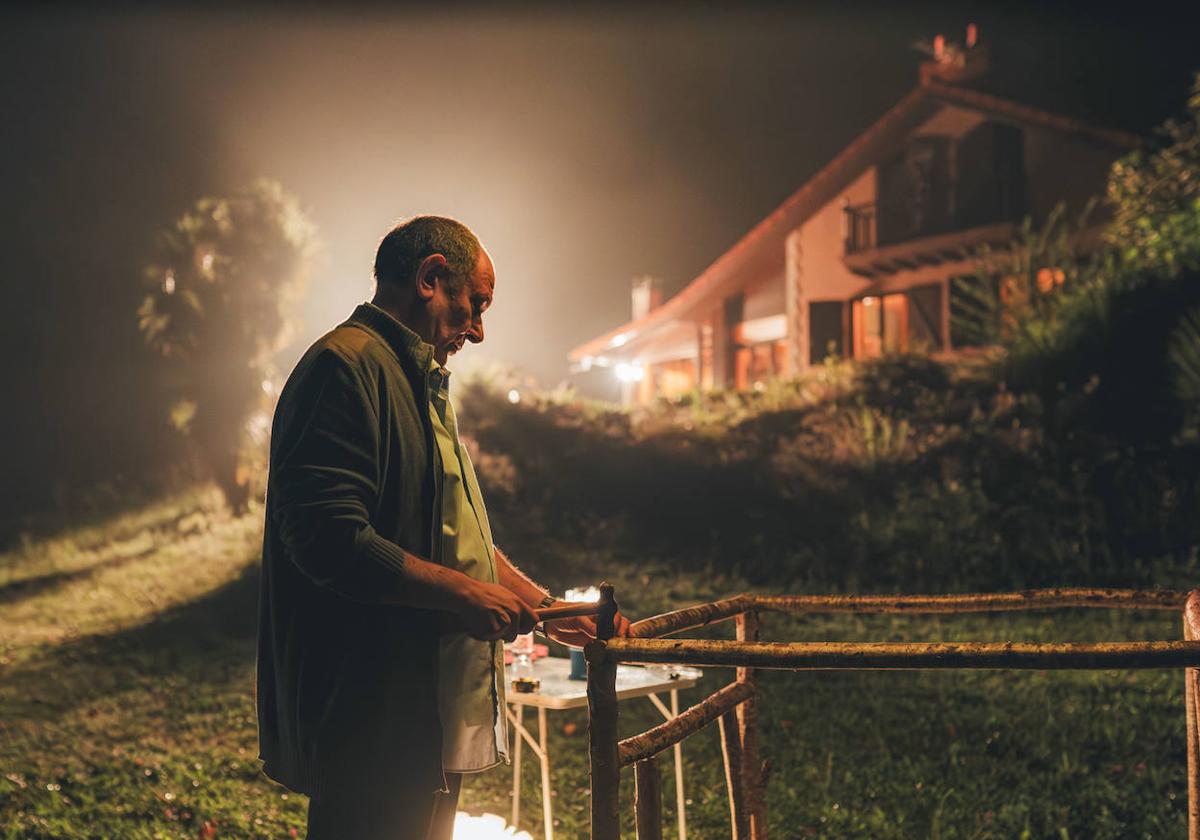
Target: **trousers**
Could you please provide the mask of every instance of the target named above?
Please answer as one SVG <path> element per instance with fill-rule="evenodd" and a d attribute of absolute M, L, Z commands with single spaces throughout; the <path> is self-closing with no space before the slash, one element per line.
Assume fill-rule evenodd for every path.
<path fill-rule="evenodd" d="M 447 792 L 431 792 L 398 790 L 388 795 L 358 788 L 331 791 L 309 800 L 307 840 L 452 840 L 454 822 L 461 785 L 461 774 L 446 773 Z"/>

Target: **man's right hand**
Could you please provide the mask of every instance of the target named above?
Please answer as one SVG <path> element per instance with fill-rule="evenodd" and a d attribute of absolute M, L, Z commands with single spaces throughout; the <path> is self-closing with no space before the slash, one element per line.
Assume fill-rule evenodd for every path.
<path fill-rule="evenodd" d="M 510 590 L 500 585 L 481 581 L 470 580 L 469 584 L 463 588 L 457 614 L 462 624 L 462 630 L 475 639 L 490 641 L 500 639 L 511 642 L 520 634 L 531 632 L 538 621 L 532 609 Z"/>

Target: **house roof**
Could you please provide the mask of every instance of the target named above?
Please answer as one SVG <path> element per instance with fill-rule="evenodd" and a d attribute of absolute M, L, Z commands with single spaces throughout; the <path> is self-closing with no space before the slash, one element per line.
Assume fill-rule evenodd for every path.
<path fill-rule="evenodd" d="M 852 142 L 682 290 L 642 318 L 628 322 L 569 351 L 570 361 L 611 353 L 625 354 L 639 342 L 673 321 L 693 316 L 701 306 L 735 288 L 744 277 L 783 271 L 786 235 L 842 191 L 869 165 L 894 147 L 894 143 L 945 105 L 955 105 L 1024 124 L 1043 127 L 1121 149 L 1132 149 L 1142 145 L 1144 139 L 1134 134 L 1098 127 L 1065 115 L 1054 113 L 968 88 L 931 80 L 916 87 Z"/>

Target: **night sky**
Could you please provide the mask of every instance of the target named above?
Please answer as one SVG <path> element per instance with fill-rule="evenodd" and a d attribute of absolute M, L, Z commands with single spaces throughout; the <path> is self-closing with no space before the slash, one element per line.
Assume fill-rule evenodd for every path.
<path fill-rule="evenodd" d="M 6 396 L 0 402 L 0 535 L 19 513 L 43 508 L 107 477 L 132 478 L 169 460 L 173 440 L 154 392 L 156 367 L 135 329 L 141 268 L 153 252 L 154 235 L 199 196 L 231 190 L 262 174 L 278 179 L 302 200 L 327 245 L 301 313 L 300 339 L 278 359 L 286 370 L 309 342 L 369 296 L 374 245 L 395 219 L 425 211 L 456 215 L 476 230 L 495 258 L 499 283 L 484 346 L 465 350 L 462 360 L 505 360 L 551 386 L 566 377 L 569 348 L 628 319 L 630 278 L 656 274 L 673 291 L 696 275 L 916 83 L 914 40 L 942 32 L 955 41 L 972 20 L 992 50 L 994 91 L 1106 125 L 1144 132 L 1182 108 L 1200 56 L 1176 9 L 1137 4 L 1121 15 L 1082 5 L 1049 12 L 956 6 L 791 8 L 773 5 L 727 13 L 718 6 L 621 6 L 602 11 L 539 6 L 433 14 L 371 6 L 332 14 L 310 7 L 263 6 L 241 12 L 179 7 L 165 13 L 127 9 L 102 13 L 69 6 L 0 14 L 0 187 L 4 192 L 2 301 L 9 324 L 0 337 Z"/>

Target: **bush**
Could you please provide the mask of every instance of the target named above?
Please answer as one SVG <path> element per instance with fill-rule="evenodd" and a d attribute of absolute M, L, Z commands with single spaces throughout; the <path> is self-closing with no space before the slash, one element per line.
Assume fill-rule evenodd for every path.
<path fill-rule="evenodd" d="M 986 363 L 946 364 L 911 356 L 854 367 L 847 385 L 814 398 L 819 389 L 803 379 L 793 384 L 791 401 L 762 408 L 755 399 L 706 397 L 704 424 L 690 410 L 668 404 L 634 413 L 525 395 L 517 406 L 478 379 L 462 392 L 462 427 L 472 432 L 499 539 L 541 539 L 621 552 L 633 543 L 649 557 L 671 557 L 680 568 L 707 568 L 741 575 L 753 582 L 810 590 L 993 590 L 1068 584 L 1151 585 L 1165 576 L 1191 574 L 1200 528 L 1194 519 L 1200 461 L 1194 446 L 1135 452 L 1089 429 L 1060 435 L 1046 426 L 1047 406 L 1036 392 L 1017 392 L 988 378 Z M 1057 398 L 1085 407 L 1095 390 L 1063 392 Z"/>

